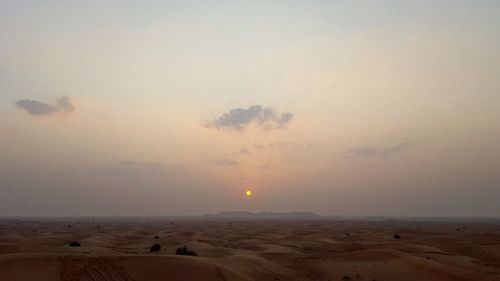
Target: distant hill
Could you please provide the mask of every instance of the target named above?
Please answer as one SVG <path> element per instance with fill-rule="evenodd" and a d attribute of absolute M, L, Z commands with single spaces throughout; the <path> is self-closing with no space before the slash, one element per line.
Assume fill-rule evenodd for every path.
<path fill-rule="evenodd" d="M 217 214 L 206 215 L 212 218 L 227 218 L 250 219 L 316 219 L 321 217 L 313 212 L 261 212 L 257 213 L 236 211 L 233 212 L 229 211 L 225 211 Z"/>

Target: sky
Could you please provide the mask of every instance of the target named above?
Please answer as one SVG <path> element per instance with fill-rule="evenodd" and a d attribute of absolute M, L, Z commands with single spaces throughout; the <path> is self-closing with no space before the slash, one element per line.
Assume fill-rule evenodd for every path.
<path fill-rule="evenodd" d="M 500 216 L 500 1 L 94 1 L 0 1 L 0 216 L 102 216 L 187 215 L 235 211 L 309 211 L 327 215 L 441 216 Z M 244 195 L 247 189 L 253 191 L 250 198 Z"/>

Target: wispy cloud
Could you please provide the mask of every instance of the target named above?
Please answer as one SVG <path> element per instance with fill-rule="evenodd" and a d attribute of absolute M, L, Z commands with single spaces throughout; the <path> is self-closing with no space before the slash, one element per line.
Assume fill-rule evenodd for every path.
<path fill-rule="evenodd" d="M 229 159 L 222 158 L 224 159 L 217 159 L 212 161 L 214 164 L 222 166 L 235 166 L 239 165 L 239 163 L 233 160 Z"/>
<path fill-rule="evenodd" d="M 57 114 L 63 115 L 71 113 L 75 111 L 75 108 L 69 96 L 63 96 L 58 99 L 52 104 L 40 102 L 40 101 L 25 99 L 16 101 L 16 105 L 18 109 L 26 111 L 29 115 L 34 116 L 49 116 Z"/>
<path fill-rule="evenodd" d="M 260 151 L 270 149 L 295 149 L 293 150 L 302 149 L 310 149 L 313 145 L 309 143 L 302 143 L 282 141 L 276 141 L 278 142 L 260 143 L 262 144 L 256 143 L 248 146 L 242 147 L 239 151 L 240 154 L 245 154 L 249 153 L 253 151 Z"/>
<path fill-rule="evenodd" d="M 394 146 L 385 148 L 363 147 L 351 149 L 344 154 L 344 158 L 385 158 L 401 152 L 407 149 L 408 145 L 406 143 L 402 143 Z"/>
<path fill-rule="evenodd" d="M 165 169 L 164 163 L 151 163 L 149 162 L 145 163 L 126 160 L 118 163 L 114 165 L 96 167 L 89 170 L 90 173 L 97 176 L 110 178 L 133 179 L 141 177 L 151 177 L 166 176 L 171 174 Z"/>
<path fill-rule="evenodd" d="M 264 107 L 260 105 L 253 105 L 246 109 L 240 108 L 233 109 L 225 113 L 218 118 L 209 123 L 208 127 L 216 128 L 220 130 L 225 129 L 240 131 L 250 124 L 254 123 L 262 129 L 269 130 L 282 128 L 293 119 L 293 114 L 285 112 L 280 114 L 272 107 Z"/>

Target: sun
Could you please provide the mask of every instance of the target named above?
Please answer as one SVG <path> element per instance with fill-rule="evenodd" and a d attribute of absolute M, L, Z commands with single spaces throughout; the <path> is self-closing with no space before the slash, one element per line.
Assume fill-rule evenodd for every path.
<path fill-rule="evenodd" d="M 250 190 L 246 190 L 245 194 L 248 198 L 249 197 L 252 195 L 252 191 Z"/>

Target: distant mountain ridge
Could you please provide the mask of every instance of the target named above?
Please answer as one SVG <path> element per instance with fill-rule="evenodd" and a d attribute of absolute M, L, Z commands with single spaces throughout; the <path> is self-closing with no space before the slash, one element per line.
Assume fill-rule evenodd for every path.
<path fill-rule="evenodd" d="M 311 219 L 320 218 L 320 216 L 312 212 L 261 212 L 255 213 L 244 211 L 224 211 L 219 213 L 207 215 L 208 217 L 219 218 L 238 218 L 261 219 Z"/>

